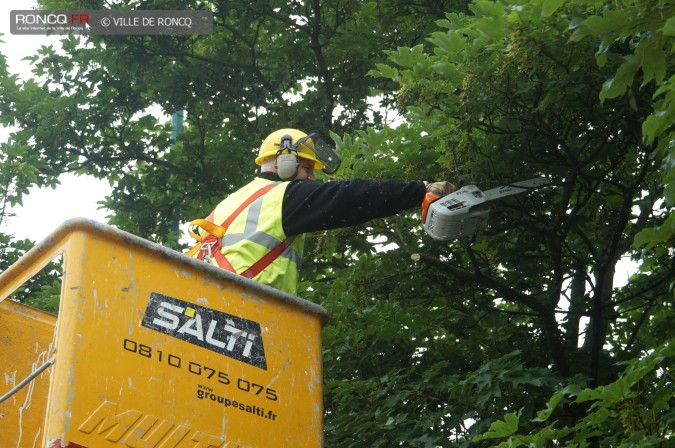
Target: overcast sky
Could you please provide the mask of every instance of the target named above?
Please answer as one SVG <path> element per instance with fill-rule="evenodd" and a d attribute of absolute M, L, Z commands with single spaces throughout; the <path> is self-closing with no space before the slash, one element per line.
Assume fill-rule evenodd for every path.
<path fill-rule="evenodd" d="M 29 195 L 24 198 L 23 206 L 12 209 L 16 216 L 4 223 L 0 231 L 14 235 L 18 238 L 28 238 L 38 242 L 45 237 L 45 230 L 51 231 L 64 221 L 74 217 L 85 217 L 105 223 L 106 210 L 98 210 L 97 202 L 103 199 L 110 190 L 107 182 L 81 176 L 65 175 L 60 177 L 61 186 L 56 189 L 31 189 Z M 0 51 L 7 57 L 11 73 L 17 73 L 23 80 L 31 77 L 29 64 L 21 58 L 34 54 L 40 46 L 52 44 L 58 45 L 59 36 L 41 36 L 11 35 L 9 27 L 11 10 L 23 10 L 34 9 L 36 4 L 35 0 L 14 0 L 10 1 L 0 1 L 0 32 L 4 34 L 0 38 L 5 43 L 0 43 Z M 9 133 L 7 129 L 0 128 L 0 142 L 7 141 Z"/>

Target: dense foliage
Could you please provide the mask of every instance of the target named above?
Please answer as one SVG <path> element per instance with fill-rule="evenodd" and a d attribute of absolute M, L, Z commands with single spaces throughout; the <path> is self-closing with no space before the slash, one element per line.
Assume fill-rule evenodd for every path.
<path fill-rule="evenodd" d="M 510 198 L 494 206 L 489 225 L 473 243 L 437 243 L 424 236 L 417 211 L 339 231 L 311 235 L 300 296 L 326 306 L 332 317 L 324 332 L 326 447 L 570 446 L 667 446 L 672 443 L 675 412 L 673 308 L 675 219 L 674 74 L 675 8 L 666 1 L 533 0 L 455 2 L 390 0 L 372 1 L 73 2 L 44 0 L 44 8 L 99 7 L 213 9 L 216 31 L 210 36 L 126 36 L 65 39 L 62 49 L 44 48 L 34 58 L 35 78 L 25 81 L 9 74 L 0 60 L 0 108 L 3 124 L 19 128 L 2 146 L 3 201 L 18 201 L 28 186 L 54 183 L 61 172 L 78 172 L 109 179 L 115 190 L 105 201 L 115 225 L 149 239 L 178 248 L 177 223 L 207 214 L 215 202 L 253 176 L 252 155 L 265 133 L 285 125 L 330 134 L 345 162 L 336 177 L 447 179 L 488 188 L 536 176 L 549 176 L 553 186 L 537 193 Z M 176 110 L 186 110 L 186 132 L 174 143 L 167 117 Z"/>

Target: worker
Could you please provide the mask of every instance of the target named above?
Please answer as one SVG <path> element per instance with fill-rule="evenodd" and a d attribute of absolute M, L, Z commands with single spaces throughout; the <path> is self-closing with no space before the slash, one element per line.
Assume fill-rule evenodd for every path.
<path fill-rule="evenodd" d="M 292 294 L 296 293 L 299 267 L 302 257 L 305 233 L 358 225 L 373 219 L 386 217 L 420 205 L 426 193 L 431 192 L 443 196 L 454 191 L 455 187 L 450 182 L 434 182 L 390 180 L 353 180 L 320 182 L 315 179 L 315 170 L 322 170 L 331 175 L 339 167 L 340 159 L 316 132 L 308 134 L 296 129 L 279 129 L 264 139 L 255 162 L 260 166 L 260 173 L 252 182 L 225 198 L 205 220 L 195 220 L 190 224 L 201 227 L 200 233 L 189 232 L 200 242 L 188 254 L 244 276 Z"/>

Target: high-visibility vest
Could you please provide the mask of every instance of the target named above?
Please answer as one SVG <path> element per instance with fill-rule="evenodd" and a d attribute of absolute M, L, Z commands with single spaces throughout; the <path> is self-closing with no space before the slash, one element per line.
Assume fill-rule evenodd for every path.
<path fill-rule="evenodd" d="M 229 196 L 221 202 L 207 218 L 208 222 L 220 224 L 235 214 L 236 216 L 224 231 L 216 246 L 226 261 L 222 261 L 223 257 L 205 256 L 208 262 L 294 295 L 297 291 L 298 269 L 301 262 L 304 243 L 304 235 L 299 235 L 289 239 L 282 228 L 282 204 L 284 194 L 289 182 L 277 182 L 257 177 L 255 180 Z M 188 253 L 198 258 L 204 258 L 204 251 L 207 240 L 204 239 L 199 252 L 195 251 Z M 263 271 L 251 273 L 251 268 L 266 258 Z M 239 211 L 241 205 L 251 202 Z M 265 187 L 272 188 L 265 191 Z"/>

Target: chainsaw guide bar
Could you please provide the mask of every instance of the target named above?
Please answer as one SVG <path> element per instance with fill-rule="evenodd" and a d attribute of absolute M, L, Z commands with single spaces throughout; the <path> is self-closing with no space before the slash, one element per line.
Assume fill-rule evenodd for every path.
<path fill-rule="evenodd" d="M 470 239 L 474 237 L 479 229 L 485 226 L 489 215 L 491 202 L 506 197 L 534 190 L 550 183 L 548 178 L 535 178 L 518 182 L 512 184 L 491 189 L 484 192 L 474 185 L 468 185 L 441 198 L 436 197 L 431 199 L 425 198 L 422 217 L 425 232 L 434 239 L 438 241 L 447 241 L 457 239 Z"/>

